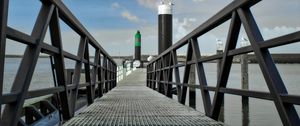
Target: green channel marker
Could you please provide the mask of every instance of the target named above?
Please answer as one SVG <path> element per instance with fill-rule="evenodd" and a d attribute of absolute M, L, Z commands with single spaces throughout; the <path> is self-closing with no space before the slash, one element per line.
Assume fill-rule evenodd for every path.
<path fill-rule="evenodd" d="M 141 46 L 141 36 L 140 31 L 137 31 L 136 35 L 135 33 L 135 46 Z"/>
<path fill-rule="evenodd" d="M 139 60 L 140 62 L 141 58 L 141 34 L 139 30 L 138 30 L 135 35 L 135 52 L 134 57 L 135 55 L 134 60 Z"/>

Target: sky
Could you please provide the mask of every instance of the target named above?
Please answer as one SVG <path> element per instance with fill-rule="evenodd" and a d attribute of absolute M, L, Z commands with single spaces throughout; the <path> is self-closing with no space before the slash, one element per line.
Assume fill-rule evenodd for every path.
<path fill-rule="evenodd" d="M 161 0 L 62 0 L 65 4 L 107 52 L 111 55 L 132 55 L 134 52 L 134 34 L 140 29 L 142 36 L 142 54 L 147 54 L 156 55 L 158 51 L 158 23 L 157 6 Z M 263 0 L 251 8 L 253 14 L 264 38 L 266 40 L 293 32 L 300 31 L 300 0 Z M 175 43 L 194 29 L 203 23 L 234 0 L 173 0 L 173 44 Z M 23 32 L 30 35 L 41 4 L 38 0 L 10 0 L 9 10 L 8 25 Z M 199 43 L 202 54 L 214 54 L 216 49 L 216 38 L 225 42 L 229 25 L 229 20 L 227 22 L 198 38 Z M 60 22 L 62 32 L 63 48 L 70 53 L 77 54 L 79 40 L 79 36 L 69 27 L 61 21 Z M 6 54 L 23 54 L 25 49 L 25 45 L 8 40 L 6 50 Z M 282 47 L 269 49 L 274 53 L 299 53 L 300 43 L 288 45 Z M 239 39 L 243 37 L 247 37 L 242 27 Z M 184 47 L 177 52 L 180 54 L 185 54 L 186 47 Z M 48 32 L 44 41 L 50 43 Z"/>

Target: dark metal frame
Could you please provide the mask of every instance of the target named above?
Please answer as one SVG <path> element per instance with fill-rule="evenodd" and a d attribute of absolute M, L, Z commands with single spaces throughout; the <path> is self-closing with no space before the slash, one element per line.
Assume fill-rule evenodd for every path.
<path fill-rule="evenodd" d="M 0 105 L 5 105 L 3 113 L 0 113 L 1 117 L 0 124 L 4 126 L 16 126 L 20 120 L 23 105 L 25 100 L 32 98 L 50 94 L 58 94 L 60 100 L 59 104 L 63 117 L 64 121 L 69 119 L 74 116 L 76 102 L 79 88 L 86 87 L 88 104 L 92 104 L 96 96 L 101 97 L 103 94 L 103 89 L 107 92 L 116 86 L 116 64 L 113 60 L 76 18 L 60 0 L 41 0 L 42 6 L 31 35 L 26 34 L 8 26 L 7 25 L 8 10 L 9 0 L 1 0 L 0 3 L 0 70 Z M 6 94 L 2 94 L 5 56 L 5 49 L 6 39 L 10 39 L 27 45 L 26 49 L 16 76 L 10 93 Z M 51 88 L 42 89 L 29 91 L 29 87 L 37 62 L 40 53 L 44 53 L 53 57 L 53 69 L 56 86 Z M 63 50 L 62 43 L 59 19 L 63 21 L 77 33 L 81 38 L 77 56 Z M 72 84 L 67 84 L 67 77 L 65 71 L 65 57 L 76 62 Z M 86 83 L 80 85 L 79 83 L 82 65 L 84 65 Z M 50 30 L 51 44 L 43 43 L 48 26 Z M 94 61 L 90 61 L 89 56 L 89 44 L 95 49 L 95 57 Z M 98 95 L 94 93 L 98 91 Z M 97 89 L 94 88 L 98 85 Z"/>
<path fill-rule="evenodd" d="M 205 113 L 208 116 L 218 121 L 218 119 L 225 93 L 237 95 L 245 97 L 251 97 L 273 101 L 283 124 L 286 125 L 295 126 L 300 124 L 299 116 L 295 110 L 294 105 L 300 105 L 300 95 L 289 95 L 285 86 L 270 54 L 269 49 L 270 48 L 293 43 L 300 41 L 300 31 L 285 35 L 269 40 L 264 40 L 249 8 L 259 2 L 261 0 L 235 0 L 203 24 L 190 33 L 149 63 L 147 67 L 147 86 L 167 95 L 171 88 L 160 89 L 166 85 L 176 85 L 179 103 L 184 104 L 188 87 L 194 87 L 201 90 Z M 268 87 L 270 93 L 266 92 L 238 89 L 226 88 L 227 83 L 232 63 L 233 57 L 244 53 L 254 52 Z M 197 38 L 231 19 L 231 21 L 224 53 L 202 58 L 200 52 Z M 214 87 L 207 85 L 203 64 L 205 62 L 212 61 L 222 59 L 220 74 L 218 77 L 217 85 Z M 251 44 L 250 46 L 240 48 L 236 48 L 236 46 L 241 25 L 243 25 Z M 187 56 L 185 64 L 178 64 L 176 50 L 187 44 L 188 45 Z M 190 85 L 188 82 L 190 66 L 195 64 L 199 82 L 200 85 Z M 185 67 L 183 78 L 183 82 L 180 81 L 179 72 L 179 67 Z M 172 70 L 174 70 L 175 76 L 175 83 L 165 75 L 173 75 Z M 211 102 L 209 91 L 214 91 L 215 93 L 213 100 Z M 165 62 L 164 58 L 170 56 L 172 62 Z M 163 74 L 161 73 L 167 72 L 167 74 Z"/>

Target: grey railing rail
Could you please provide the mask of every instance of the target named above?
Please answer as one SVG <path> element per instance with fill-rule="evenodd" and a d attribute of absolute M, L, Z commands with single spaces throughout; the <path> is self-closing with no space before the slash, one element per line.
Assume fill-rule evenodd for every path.
<path fill-rule="evenodd" d="M 131 65 L 130 61 L 129 63 L 125 63 L 124 65 L 117 66 L 117 82 L 122 81 L 124 79 L 126 79 L 124 78 L 133 72 L 131 71 L 133 71 L 137 68 L 132 68 Z"/>
<path fill-rule="evenodd" d="M 147 86 L 160 92 L 171 98 L 172 96 L 172 88 L 175 84 L 178 96 L 178 101 L 184 104 L 186 99 L 187 87 L 191 87 L 200 89 L 202 96 L 204 109 L 206 115 L 218 121 L 218 119 L 224 98 L 224 94 L 230 94 L 261 99 L 269 100 L 273 101 L 283 124 L 288 125 L 295 126 L 300 124 L 299 116 L 296 111 L 294 105 L 300 105 L 300 95 L 291 95 L 289 94 L 281 77 L 269 52 L 269 48 L 276 47 L 293 43 L 300 41 L 300 31 L 278 37 L 268 40 L 264 40 L 253 16 L 250 8 L 261 0 L 235 0 L 227 6 L 183 38 L 150 62 L 147 68 Z M 226 87 L 232 64 L 233 57 L 237 55 L 249 53 L 250 52 L 254 52 L 268 88 L 270 92 L 266 92 L 250 90 L 235 89 Z M 218 54 L 203 58 L 201 55 L 197 38 L 229 20 L 231 20 L 224 53 Z M 216 86 L 208 86 L 203 65 L 204 62 L 222 59 L 220 75 L 218 77 Z M 246 47 L 236 48 L 239 32 L 242 24 L 250 41 L 251 45 Z M 178 64 L 176 50 L 186 45 L 187 45 L 187 56 L 185 64 Z M 199 82 L 199 85 L 192 85 L 188 83 L 191 66 L 195 64 Z M 180 80 L 179 68 L 184 66 L 183 80 Z M 214 94 L 212 102 L 209 91 L 213 91 Z M 173 80 L 173 70 L 175 78 Z"/>
<path fill-rule="evenodd" d="M 116 86 L 116 64 L 110 56 L 98 43 L 88 31 L 83 26 L 63 3 L 61 0 L 39 0 L 42 4 L 31 35 L 22 32 L 7 25 L 9 0 L 1 0 L 0 3 L 0 83 L 0 110 L 2 110 L 2 105 L 5 105 L 1 114 L 0 125 L 3 126 L 30 125 L 37 119 L 44 116 L 45 113 L 53 110 L 53 106 L 49 107 L 46 111 L 41 108 L 46 106 L 41 106 L 40 111 L 39 111 L 33 107 L 24 110 L 30 113 L 25 116 L 26 121 L 22 120 L 23 115 L 22 114 L 25 99 L 29 99 L 50 94 L 58 96 L 57 109 L 61 112 L 63 119 L 62 121 L 66 121 L 74 116 L 76 103 L 78 95 L 79 88 L 84 88 L 88 104 L 93 103 L 94 99 L 103 95 L 103 91 L 107 91 Z M 23 56 L 22 60 L 11 89 L 10 93 L 3 94 L 3 85 L 6 39 L 10 39 L 26 45 L 26 50 Z M 29 91 L 29 88 L 32 78 L 40 53 L 46 54 L 50 56 L 52 62 L 54 82 L 56 83 L 54 87 Z M 76 32 L 81 37 L 77 55 L 72 54 L 64 50 L 62 46 L 62 37 L 59 20 L 60 19 Z M 65 63 L 66 58 L 76 62 L 72 79 L 72 81 L 68 80 L 66 72 Z M 45 34 L 49 26 L 51 44 L 44 43 Z M 82 66 L 84 66 L 85 80 L 87 81 L 83 84 L 80 84 L 80 78 Z M 94 55 L 95 55 L 94 61 L 90 61 L 89 46 L 95 49 Z M 41 102 L 41 104 L 48 104 L 48 102 Z M 73 83 L 66 83 L 69 81 Z"/>

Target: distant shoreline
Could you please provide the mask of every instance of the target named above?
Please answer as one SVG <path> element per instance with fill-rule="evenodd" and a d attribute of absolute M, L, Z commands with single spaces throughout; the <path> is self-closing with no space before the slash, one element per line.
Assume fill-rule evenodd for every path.
<path fill-rule="evenodd" d="M 23 58 L 23 55 L 5 55 L 5 58 Z M 49 58 L 49 56 L 45 55 L 40 55 L 39 58 Z M 89 57 L 92 58 L 94 58 L 94 56 Z"/>
<path fill-rule="evenodd" d="M 300 64 L 300 54 L 272 54 L 272 57 L 275 63 L 280 64 Z M 257 63 L 257 62 L 256 58 L 254 54 L 249 54 L 248 57 L 248 62 L 251 63 Z M 113 59 L 117 59 L 132 60 L 132 56 L 112 56 Z M 21 58 L 24 56 L 22 55 L 5 55 L 5 58 Z M 240 60 L 239 56 L 235 56 L 233 60 L 233 63 L 239 63 L 240 61 Z M 141 61 L 147 61 L 147 57 L 148 59 L 149 55 L 142 55 L 141 59 L 143 60 Z M 185 61 L 186 56 L 178 56 L 178 60 L 180 63 L 180 60 Z M 40 55 L 39 58 L 49 58 L 49 56 L 47 55 Z M 94 58 L 94 56 L 90 56 L 90 58 Z M 215 61 L 210 61 L 213 62 L 217 62 Z M 204 56 L 202 57 L 206 57 L 208 56 Z M 155 55 L 154 57 L 156 57 Z"/>
<path fill-rule="evenodd" d="M 5 55 L 5 58 L 22 58 L 24 56 L 22 55 Z M 39 56 L 39 58 L 49 58 L 49 56 L 44 55 L 40 55 L 42 56 Z"/>

